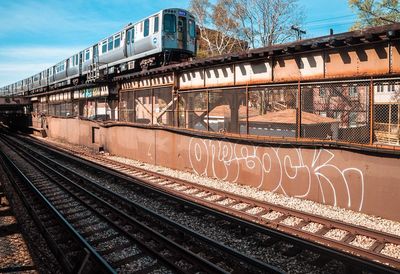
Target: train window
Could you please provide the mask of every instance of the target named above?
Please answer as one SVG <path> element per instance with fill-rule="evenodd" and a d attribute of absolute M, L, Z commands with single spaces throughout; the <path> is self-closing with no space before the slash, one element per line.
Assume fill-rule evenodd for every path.
<path fill-rule="evenodd" d="M 115 36 L 114 37 L 114 48 L 118 48 L 120 45 L 120 34 L 119 34 Z"/>
<path fill-rule="evenodd" d="M 165 14 L 164 17 L 164 30 L 165 32 L 174 33 L 176 32 L 176 16 L 172 14 Z"/>
<path fill-rule="evenodd" d="M 154 18 L 154 33 L 157 33 L 159 30 L 159 18 L 160 17 L 156 16 Z"/>
<path fill-rule="evenodd" d="M 107 52 L 107 41 L 103 41 L 102 44 L 102 52 L 103 54 Z"/>
<path fill-rule="evenodd" d="M 131 35 L 132 33 L 131 38 L 131 43 L 134 43 L 135 29 L 136 28 L 132 28 L 131 31 Z"/>
<path fill-rule="evenodd" d="M 195 24 L 193 20 L 189 20 L 188 23 L 189 21 L 189 34 L 191 38 L 195 38 Z"/>
<path fill-rule="evenodd" d="M 88 48 L 85 52 L 85 61 L 89 60 L 90 58 L 90 51 Z"/>
<path fill-rule="evenodd" d="M 130 28 L 127 32 L 127 43 L 129 46 L 131 39 L 131 30 Z"/>
<path fill-rule="evenodd" d="M 108 51 L 113 50 L 113 37 L 109 37 L 111 38 L 108 38 Z"/>
<path fill-rule="evenodd" d="M 147 37 L 149 34 L 149 19 L 146 19 L 144 22 L 144 37 Z"/>

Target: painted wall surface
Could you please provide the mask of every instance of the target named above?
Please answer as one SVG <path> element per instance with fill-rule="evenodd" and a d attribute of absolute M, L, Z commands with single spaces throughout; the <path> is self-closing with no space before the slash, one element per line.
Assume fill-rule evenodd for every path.
<path fill-rule="evenodd" d="M 241 63 L 235 65 L 235 85 L 244 85 L 252 83 L 252 84 L 270 82 L 272 81 L 272 70 L 271 65 L 269 60 L 265 62 L 249 63 Z"/>
<path fill-rule="evenodd" d="M 373 75 L 389 73 L 389 68 L 388 45 L 378 45 L 374 46 L 372 45 L 359 47 L 355 49 L 345 48 L 329 51 L 326 58 L 326 70 L 325 74 L 327 78 L 343 77 L 348 76 L 354 76 Z"/>
<path fill-rule="evenodd" d="M 204 70 L 200 69 L 198 70 L 192 70 L 181 73 L 179 77 L 179 87 L 182 89 L 188 89 L 193 88 L 191 89 L 199 88 L 203 88 L 205 83 L 204 78 Z"/>
<path fill-rule="evenodd" d="M 290 196 L 302 198 L 326 204 L 362 212 L 400 221 L 400 205 L 398 201 L 400 194 L 398 168 L 400 164 L 400 158 L 380 157 L 336 149 L 319 148 L 279 147 L 279 145 L 262 145 L 258 146 L 238 144 L 233 141 L 223 141 L 194 137 L 175 133 L 160 129 L 150 129 L 125 126 L 115 126 L 111 127 L 100 127 L 100 141 L 105 150 L 111 153 L 150 163 L 187 171 L 206 176 L 252 186 L 261 189 Z M 53 118 L 48 120 L 50 137 L 68 141 L 77 144 L 90 146 L 92 122 L 75 119 L 59 119 Z"/>
<path fill-rule="evenodd" d="M 206 86 L 211 87 L 215 87 L 228 85 L 232 84 L 232 79 L 234 79 L 234 71 L 232 66 L 223 66 L 219 67 L 215 67 L 208 69 L 205 70 L 205 78 Z"/>

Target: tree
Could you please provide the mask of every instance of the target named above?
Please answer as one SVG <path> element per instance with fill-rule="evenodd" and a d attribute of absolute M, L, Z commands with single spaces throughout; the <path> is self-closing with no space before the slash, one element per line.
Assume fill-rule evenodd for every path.
<path fill-rule="evenodd" d="M 190 9 L 197 19 L 201 39 L 207 46 L 209 52 L 213 55 L 233 52 L 247 49 L 248 47 L 255 48 L 285 42 L 296 37 L 296 33 L 291 28 L 292 25 L 300 26 L 304 16 L 303 9 L 297 4 L 297 0 L 217 0 L 214 5 L 208 0 L 191 0 L 190 5 Z"/>
<path fill-rule="evenodd" d="M 269 46 L 278 43 L 282 43 L 295 38 L 296 34 L 290 27 L 294 25 L 299 27 L 302 23 L 304 18 L 304 9 L 297 4 L 297 0 L 224 0 L 233 3 L 234 17 L 239 19 L 241 34 L 246 38 L 252 48 L 263 46 Z"/>
<path fill-rule="evenodd" d="M 201 57 L 219 55 L 236 51 L 245 50 L 244 42 L 237 39 L 238 25 L 237 21 L 233 17 L 233 13 L 229 11 L 230 7 L 226 1 L 220 0 L 215 4 L 210 3 L 208 0 L 192 0 L 189 8 L 196 18 L 196 20 L 200 35 L 200 51 L 199 53 Z M 206 47 L 206 52 L 200 52 L 205 49 Z"/>
<path fill-rule="evenodd" d="M 353 10 L 357 11 L 358 19 L 351 29 L 358 29 L 368 27 L 384 25 L 386 24 L 400 22 L 400 5 L 399 0 L 383 0 L 379 1 L 373 0 L 349 0 L 349 5 Z"/>

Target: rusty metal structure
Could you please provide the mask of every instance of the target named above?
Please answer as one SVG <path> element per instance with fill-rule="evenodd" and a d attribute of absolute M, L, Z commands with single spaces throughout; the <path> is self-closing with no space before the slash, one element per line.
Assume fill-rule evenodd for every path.
<path fill-rule="evenodd" d="M 386 197 L 397 197 L 396 177 L 388 175 L 398 167 L 399 142 L 400 50 L 400 23 L 300 41 L 291 43 L 162 67 L 146 71 L 120 75 L 107 82 L 68 87 L 61 90 L 30 95 L 34 110 L 33 124 L 34 128 L 46 128 L 46 135 L 75 143 L 103 149 L 118 155 L 257 187 L 291 196 L 299 197 L 399 220 L 397 204 Z M 379 202 L 383 200 L 388 201 L 384 206 Z"/>

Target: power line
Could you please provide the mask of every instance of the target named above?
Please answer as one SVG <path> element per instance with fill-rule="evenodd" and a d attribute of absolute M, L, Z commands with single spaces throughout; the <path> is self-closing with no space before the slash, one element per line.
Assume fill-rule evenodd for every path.
<path fill-rule="evenodd" d="M 320 19 L 315 20 L 311 21 L 305 22 L 305 24 L 317 22 L 326 21 L 330 20 L 343 18 L 350 17 L 354 17 L 354 14 L 349 14 L 351 15 L 344 15 L 335 17 Z"/>
<path fill-rule="evenodd" d="M 327 26 L 339 24 L 348 23 L 352 23 L 355 21 L 353 20 L 344 20 L 340 21 L 336 21 L 321 23 L 319 24 L 305 25 L 307 28 L 318 27 L 323 26 Z"/>
<path fill-rule="evenodd" d="M 343 25 L 349 24 L 353 24 L 355 22 L 352 20 L 350 21 L 348 20 L 344 21 L 340 21 L 327 23 L 322 24 L 318 24 L 310 26 L 304 26 L 308 29 L 322 28 L 327 27 Z"/>

